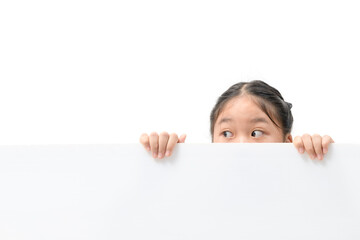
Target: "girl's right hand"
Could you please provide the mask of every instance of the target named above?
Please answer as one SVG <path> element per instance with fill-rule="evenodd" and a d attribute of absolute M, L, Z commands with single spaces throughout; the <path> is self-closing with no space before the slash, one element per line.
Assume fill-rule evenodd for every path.
<path fill-rule="evenodd" d="M 152 132 L 150 135 L 143 133 L 140 137 L 140 142 L 149 153 L 151 151 L 153 158 L 156 158 L 161 159 L 166 156 L 166 157 L 171 156 L 172 153 L 174 148 L 177 143 L 184 143 L 187 135 L 183 134 L 179 138 L 178 135 L 174 133 L 173 134 L 169 134 L 166 132 L 162 132 L 159 136 L 156 132 Z"/>

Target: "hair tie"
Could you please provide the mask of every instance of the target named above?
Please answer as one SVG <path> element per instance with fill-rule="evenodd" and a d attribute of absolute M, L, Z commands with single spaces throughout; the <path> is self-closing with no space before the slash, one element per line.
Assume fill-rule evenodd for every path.
<path fill-rule="evenodd" d="M 288 102 L 285 103 L 288 105 L 290 111 L 291 107 L 292 109 L 292 104 Z"/>

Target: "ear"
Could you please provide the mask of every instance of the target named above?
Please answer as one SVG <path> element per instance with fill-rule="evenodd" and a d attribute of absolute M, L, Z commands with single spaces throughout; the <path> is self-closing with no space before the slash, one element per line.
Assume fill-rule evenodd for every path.
<path fill-rule="evenodd" d="M 293 142 L 292 135 L 291 134 L 287 134 L 285 137 L 285 141 L 283 142 L 288 143 L 292 143 Z"/>

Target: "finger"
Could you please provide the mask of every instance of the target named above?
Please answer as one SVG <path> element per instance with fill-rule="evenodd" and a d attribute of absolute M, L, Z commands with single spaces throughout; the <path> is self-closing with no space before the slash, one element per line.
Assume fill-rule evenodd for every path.
<path fill-rule="evenodd" d="M 315 151 L 313 145 L 312 139 L 310 135 L 309 134 L 305 134 L 302 136 L 302 140 L 304 144 L 305 150 L 308 154 L 312 160 L 315 159 Z"/>
<path fill-rule="evenodd" d="M 140 142 L 144 147 L 147 151 L 150 151 L 149 136 L 145 133 L 143 133 L 140 137 Z"/>
<path fill-rule="evenodd" d="M 313 147 L 315 151 L 316 155 L 316 157 L 320 160 L 324 159 L 323 158 L 322 141 L 322 137 L 320 135 L 316 134 L 315 133 L 312 137 Z"/>
<path fill-rule="evenodd" d="M 179 139 L 177 134 L 173 133 L 171 133 L 169 138 L 167 147 L 165 155 L 167 156 L 171 156 L 172 153 L 174 148 L 178 142 Z"/>
<path fill-rule="evenodd" d="M 169 134 L 166 132 L 162 132 L 159 136 L 159 141 L 158 154 L 158 158 L 160 159 L 164 157 L 166 148 L 168 143 L 169 138 Z"/>
<path fill-rule="evenodd" d="M 159 137 L 157 133 L 156 132 L 152 132 L 150 135 L 149 139 L 150 141 L 150 146 L 152 154 L 154 158 L 157 158 L 158 154 L 158 145 L 159 145 L 158 143 Z"/>
<path fill-rule="evenodd" d="M 179 138 L 178 143 L 184 143 L 187 136 L 186 134 L 182 134 Z"/>
<path fill-rule="evenodd" d="M 300 154 L 303 154 L 305 150 L 305 148 L 301 137 L 300 136 L 296 136 L 294 139 L 293 143 L 296 148 Z"/>
<path fill-rule="evenodd" d="M 330 136 L 326 135 L 325 135 L 322 140 L 322 144 L 323 152 L 325 155 L 328 151 L 328 148 L 330 143 L 334 143 L 334 141 Z"/>

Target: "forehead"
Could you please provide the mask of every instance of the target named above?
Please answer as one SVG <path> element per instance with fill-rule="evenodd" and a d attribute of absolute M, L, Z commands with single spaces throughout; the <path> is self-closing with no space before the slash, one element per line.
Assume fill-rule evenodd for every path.
<path fill-rule="evenodd" d="M 218 117 L 216 122 L 218 123 L 220 121 L 225 118 L 230 118 L 234 120 L 235 121 L 250 121 L 255 118 L 260 118 L 258 117 L 264 118 L 270 120 L 268 116 L 264 113 L 255 101 L 251 96 L 243 95 L 244 96 L 237 97 L 233 99 L 226 103 Z"/>

